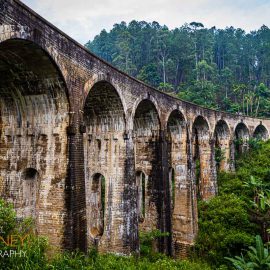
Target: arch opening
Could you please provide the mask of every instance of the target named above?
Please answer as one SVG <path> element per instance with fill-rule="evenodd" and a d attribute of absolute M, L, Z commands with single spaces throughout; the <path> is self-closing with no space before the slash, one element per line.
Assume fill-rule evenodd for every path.
<path fill-rule="evenodd" d="M 197 191 L 197 197 L 203 199 L 207 199 L 215 193 L 214 180 L 215 182 L 215 172 L 212 167 L 212 151 L 210 143 L 210 133 L 209 126 L 205 118 L 201 116 L 197 116 L 193 124 L 192 129 L 193 154 L 194 169 Z"/>
<path fill-rule="evenodd" d="M 227 124 L 224 120 L 219 120 L 216 125 L 215 128 L 214 132 L 215 148 L 215 157 L 216 167 L 217 171 L 226 170 L 230 169 L 229 168 L 229 164 L 228 162 L 230 158 L 230 147 L 229 143 L 230 139 L 230 132 L 229 128 Z"/>
<path fill-rule="evenodd" d="M 64 186 L 67 170 L 67 142 L 66 129 L 69 124 L 69 105 L 66 84 L 61 72 L 56 64 L 45 50 L 31 41 L 19 39 L 11 39 L 0 43 L 0 112 L 1 134 L 0 138 L 1 150 L 0 160 L 1 164 L 0 175 L 4 180 L 4 188 L 1 196 L 13 202 L 18 218 L 29 216 L 39 220 L 37 230 L 40 234 L 50 235 L 50 242 L 61 247 L 62 239 L 58 236 L 63 231 L 64 221 L 59 222 L 59 226 L 55 226 L 55 234 L 48 233 L 51 214 L 66 211 L 65 204 L 65 195 L 60 185 L 54 187 L 54 192 L 48 192 L 48 185 L 39 185 L 46 179 L 52 184 L 61 182 Z M 57 200 L 57 210 L 54 204 L 50 205 L 43 202 L 44 197 L 39 197 L 40 191 L 48 194 L 45 200 Z M 56 170 L 45 170 L 49 166 Z M 44 219 L 38 219 L 38 215 L 42 215 Z"/>
<path fill-rule="evenodd" d="M 105 178 L 102 174 L 98 173 L 97 173 L 92 176 L 91 192 L 91 199 L 92 205 L 91 210 L 91 222 L 90 233 L 93 238 L 96 239 L 100 238 L 103 235 L 104 231 L 104 223 L 106 199 L 105 200 L 106 195 L 105 184 Z"/>
<path fill-rule="evenodd" d="M 266 141 L 269 137 L 268 131 L 267 130 L 265 126 L 261 124 L 259 125 L 258 125 L 254 131 L 253 135 L 253 139 L 254 138 L 258 140 Z"/>
<path fill-rule="evenodd" d="M 110 238 L 110 233 L 117 230 L 119 220 L 124 218 L 120 195 L 124 192 L 120 189 L 124 186 L 125 180 L 124 175 L 125 171 L 126 149 L 126 143 L 124 140 L 124 133 L 126 129 L 126 123 L 124 107 L 120 95 L 115 87 L 109 82 L 103 80 L 95 83 L 89 91 L 84 103 L 83 116 L 83 121 L 86 128 L 83 136 L 84 152 L 84 161 L 86 189 L 86 215 L 87 229 L 89 233 L 88 238 L 90 245 L 96 246 L 100 249 L 104 248 L 102 244 L 111 245 L 115 245 L 121 235 Z M 107 227 L 111 232 L 105 232 Z M 115 198 L 112 199 L 112 193 Z M 111 184 L 112 183 L 117 183 L 117 185 Z M 108 214 L 104 215 L 107 210 Z M 98 174 L 95 172 L 103 172 Z"/>
<path fill-rule="evenodd" d="M 172 213 L 173 211 L 175 203 L 175 172 L 174 168 L 179 167 L 184 168 L 185 164 L 183 164 L 184 157 L 186 154 L 187 149 L 186 146 L 186 138 L 187 134 L 186 123 L 183 114 L 178 110 L 173 110 L 170 115 L 167 122 L 167 137 L 168 153 L 169 175 L 170 202 Z M 186 173 L 183 169 L 177 173 L 177 177 L 179 178 L 185 179 L 185 175 L 182 175 Z"/>
<path fill-rule="evenodd" d="M 160 211 L 158 198 L 160 173 L 159 168 L 160 161 L 159 157 L 160 147 L 160 122 L 158 113 L 153 103 L 149 100 L 142 100 L 138 105 L 135 112 L 133 123 L 133 133 L 135 145 L 135 170 L 144 172 L 147 179 L 147 192 L 145 192 L 145 215 L 144 222 L 139 225 L 140 229 L 144 231 L 148 231 L 154 228 L 159 228 L 159 223 Z"/>
<path fill-rule="evenodd" d="M 30 217 L 30 216 L 35 219 L 37 216 L 37 208 L 38 198 L 39 194 L 38 193 L 39 185 L 38 172 L 36 169 L 32 168 L 28 168 L 23 171 L 22 176 L 23 183 L 22 184 L 22 200 L 23 208 L 20 216 L 25 217 Z"/>
<path fill-rule="evenodd" d="M 235 151 L 236 157 L 242 154 L 248 150 L 248 149 L 249 131 L 247 127 L 244 123 L 240 123 L 236 125 L 234 137 Z"/>
<path fill-rule="evenodd" d="M 148 100 L 144 100 L 139 103 L 139 104 L 136 110 L 134 118 L 134 131 L 136 134 L 136 136 L 159 136 L 160 122 L 157 110 L 152 102 Z"/>
<path fill-rule="evenodd" d="M 115 88 L 108 82 L 104 81 L 100 81 L 95 84 L 90 91 L 85 101 L 84 112 L 84 122 L 86 125 L 88 133 L 103 134 L 107 132 L 123 132 L 125 129 L 125 114 L 122 102 Z"/>

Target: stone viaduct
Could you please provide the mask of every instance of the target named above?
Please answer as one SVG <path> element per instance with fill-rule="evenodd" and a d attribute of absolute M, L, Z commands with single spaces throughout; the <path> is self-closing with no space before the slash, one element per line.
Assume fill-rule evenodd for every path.
<path fill-rule="evenodd" d="M 118 70 L 96 56 L 17 0 L 0 0 L 0 196 L 13 203 L 19 217 L 32 216 L 35 221 L 37 233 L 48 237 L 51 244 L 61 248 L 86 250 L 95 244 L 102 253 L 107 251 L 122 254 L 130 254 L 139 250 L 138 232 L 158 229 L 171 234 L 155 243 L 157 249 L 177 257 L 184 256 L 194 241 L 197 231 L 197 198 L 205 200 L 217 194 L 215 148 L 221 148 L 224 157 L 217 168 L 221 170 L 234 170 L 234 152 L 244 151 L 248 147 L 247 140 L 251 137 L 269 138 L 270 120 L 258 119 L 211 110 L 180 100 L 154 89 Z"/>

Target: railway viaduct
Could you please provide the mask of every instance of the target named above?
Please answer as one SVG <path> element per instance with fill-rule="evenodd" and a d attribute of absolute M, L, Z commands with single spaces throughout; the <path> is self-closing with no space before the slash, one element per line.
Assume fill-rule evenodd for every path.
<path fill-rule="evenodd" d="M 206 200 L 217 194 L 216 170 L 234 170 L 234 152 L 243 152 L 248 147 L 247 140 L 252 137 L 269 138 L 270 120 L 252 118 L 208 109 L 175 98 L 150 87 L 120 71 L 91 53 L 18 0 L 0 0 L 0 196 L 13 203 L 19 217 L 32 216 L 35 221 L 37 233 L 48 237 L 51 244 L 61 248 L 85 250 L 94 244 L 102 252 L 114 252 L 120 254 L 130 254 L 139 250 L 138 232 L 157 229 L 171 234 L 156 242 L 156 248 L 177 257 L 184 256 L 193 244 L 197 233 L 197 198 Z M 221 149 L 224 156 L 218 167 L 215 161 L 215 151 L 217 147 Z M 195 172 L 195 163 L 200 167 L 198 178 Z"/>

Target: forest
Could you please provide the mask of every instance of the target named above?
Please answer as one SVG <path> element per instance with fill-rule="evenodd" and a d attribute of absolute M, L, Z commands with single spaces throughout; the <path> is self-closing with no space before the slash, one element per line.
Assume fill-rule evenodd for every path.
<path fill-rule="evenodd" d="M 264 25 L 259 29 L 248 33 L 241 29 L 230 27 L 224 29 L 210 28 L 205 28 L 203 24 L 198 22 L 193 22 L 171 30 L 167 26 L 154 22 L 137 21 L 133 20 L 129 23 L 123 22 L 115 24 L 109 32 L 104 30 L 92 40 L 85 45 L 89 50 L 121 70 L 158 89 L 185 100 L 210 108 L 245 115 L 257 117 L 270 117 L 270 29 Z"/>

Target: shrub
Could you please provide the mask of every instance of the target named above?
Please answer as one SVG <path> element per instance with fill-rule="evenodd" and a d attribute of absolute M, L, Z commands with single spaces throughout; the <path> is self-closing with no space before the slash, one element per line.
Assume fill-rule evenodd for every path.
<path fill-rule="evenodd" d="M 197 254 L 200 258 L 204 258 L 213 265 L 220 265 L 227 262 L 224 259 L 225 256 L 232 256 L 240 254 L 241 250 L 248 247 L 253 241 L 253 234 L 255 230 L 254 226 L 250 222 L 246 204 L 234 194 L 229 194 L 225 195 L 221 195 L 214 198 L 207 202 L 199 202 L 199 232 L 195 247 Z"/>

